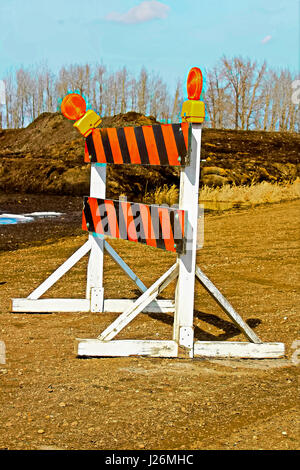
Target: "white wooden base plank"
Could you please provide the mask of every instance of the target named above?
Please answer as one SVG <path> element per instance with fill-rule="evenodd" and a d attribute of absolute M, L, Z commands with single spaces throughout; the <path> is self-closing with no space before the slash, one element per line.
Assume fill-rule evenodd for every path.
<path fill-rule="evenodd" d="M 39 299 L 33 300 L 26 298 L 15 298 L 11 300 L 11 312 L 17 312 L 32 313 L 41 312 L 39 313 L 48 312 L 83 312 L 94 311 L 90 308 L 92 303 L 87 299 L 65 299 L 61 298 L 51 299 Z M 124 311 L 133 305 L 136 299 L 104 299 L 104 312 L 115 313 L 119 313 Z M 162 299 L 150 303 L 143 311 L 149 313 L 173 313 L 175 308 L 174 300 Z"/>
<path fill-rule="evenodd" d="M 166 357 L 178 357 L 178 344 L 174 341 L 152 340 L 121 340 L 103 341 L 95 339 L 77 339 L 77 356 L 102 357 L 122 357 L 139 355 L 137 356 Z"/>
<path fill-rule="evenodd" d="M 58 312 L 90 312 L 90 300 L 86 299 L 65 299 L 61 298 L 57 299 L 41 299 L 33 300 L 25 298 L 15 298 L 11 300 L 11 312 L 35 313 Z"/>
<path fill-rule="evenodd" d="M 144 308 L 143 312 L 154 313 L 173 313 L 175 309 L 175 304 L 174 300 L 162 299 L 153 301 L 148 305 Z M 126 310 L 132 306 L 136 299 L 104 299 L 104 312 L 117 313 L 122 312 Z"/>
<path fill-rule="evenodd" d="M 285 347 L 283 343 L 270 342 L 266 343 L 233 342 L 216 342 L 196 341 L 194 344 L 194 357 L 204 357 L 227 358 L 251 358 L 255 359 L 272 358 L 279 358 L 285 355 Z"/>

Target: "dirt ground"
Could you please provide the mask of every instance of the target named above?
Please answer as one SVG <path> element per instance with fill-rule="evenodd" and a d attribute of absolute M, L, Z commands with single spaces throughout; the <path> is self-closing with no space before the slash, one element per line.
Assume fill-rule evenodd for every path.
<path fill-rule="evenodd" d="M 69 236 L 82 234 L 81 223 L 81 216 L 83 204 L 83 197 L 58 196 L 52 195 L 5 194 L 0 193 L 0 213 L 25 214 L 36 212 L 58 212 L 63 214 L 61 217 L 36 219 L 34 223 L 28 223 L 21 225 L 0 225 L 0 251 L 14 250 L 28 246 L 37 246 L 52 243 L 55 239 Z"/>
<path fill-rule="evenodd" d="M 118 314 L 59 313 L 47 314 L 10 314 L 10 298 L 26 296 L 87 239 L 79 230 L 72 235 L 65 229 L 47 223 L 36 230 L 45 238 L 38 247 L 39 234 L 31 242 L 29 234 L 25 246 L 13 242 L 16 236 L 6 227 L 0 228 L 1 234 L 11 240 L 11 245 L 2 242 L 0 257 L 0 339 L 6 343 L 7 363 L 0 365 L 0 449 L 163 449 L 299 449 L 299 414 L 297 404 L 299 397 L 299 359 L 294 341 L 299 339 L 299 227 L 300 203 L 296 201 L 207 216 L 205 222 L 205 241 L 203 249 L 198 252 L 198 264 L 263 340 L 286 343 L 286 355 L 283 359 L 264 360 L 168 359 L 135 357 L 78 359 L 74 351 L 75 338 L 95 338 Z M 195 303 L 195 337 L 199 340 L 245 340 L 201 287 L 197 285 Z M 174 262 L 174 255 L 136 244 L 113 240 L 111 243 L 148 286 Z M 172 315 L 140 314 L 117 338 L 170 339 L 172 334 Z M 49 297 L 84 297 L 86 260 L 84 259 L 48 292 Z M 105 259 L 105 297 L 133 297 L 137 294 L 134 284 L 123 275 L 111 259 Z M 162 296 L 168 298 L 175 288 L 171 284 Z M 34 224 L 23 226 L 21 230 L 34 232 Z"/>

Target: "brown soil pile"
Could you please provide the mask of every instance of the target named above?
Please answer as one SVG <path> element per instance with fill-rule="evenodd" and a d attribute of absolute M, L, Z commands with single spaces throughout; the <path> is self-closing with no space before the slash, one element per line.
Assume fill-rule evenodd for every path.
<path fill-rule="evenodd" d="M 89 165 L 83 163 L 84 140 L 73 127 L 73 122 L 67 120 L 59 113 L 43 113 L 25 129 L 0 131 L 0 190 L 4 192 L 42 193 L 80 196 L 89 192 Z M 300 135 L 290 133 L 274 133 L 258 131 L 240 131 L 204 129 L 202 145 L 202 184 L 217 186 L 227 183 L 244 184 L 263 181 L 293 181 L 300 173 L 300 166 L 298 159 L 300 144 Z M 123 193 L 133 199 L 159 186 L 177 184 L 179 175 L 178 169 L 161 167 L 121 166 L 109 165 L 108 173 L 107 197 L 116 197 Z M 103 119 L 100 127 L 117 127 L 147 125 L 156 124 L 155 117 L 147 117 L 135 112 L 130 112 Z"/>

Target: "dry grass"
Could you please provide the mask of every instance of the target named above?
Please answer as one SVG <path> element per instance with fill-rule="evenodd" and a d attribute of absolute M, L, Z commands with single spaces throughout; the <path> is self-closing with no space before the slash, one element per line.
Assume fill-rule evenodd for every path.
<path fill-rule="evenodd" d="M 297 178 L 294 182 L 285 184 L 264 182 L 253 184 L 249 186 L 245 186 L 225 185 L 221 187 L 210 187 L 205 185 L 200 189 L 199 202 L 214 202 L 219 203 L 223 202 L 237 204 L 242 204 L 255 205 L 259 204 L 280 202 L 298 199 L 300 198 L 300 178 Z M 143 195 L 143 203 L 163 205 L 164 204 L 171 206 L 178 203 L 179 193 L 179 188 L 175 185 L 170 186 L 165 185 L 155 190 L 155 192 L 148 192 Z"/>
<path fill-rule="evenodd" d="M 166 204 L 170 206 L 178 203 L 179 195 L 179 190 L 177 186 L 173 184 L 170 188 L 168 185 L 163 185 L 165 186 L 156 188 L 155 192 L 146 192 L 143 197 L 143 202 L 149 204 L 154 204 L 161 205 Z"/>
<path fill-rule="evenodd" d="M 300 198 L 300 178 L 298 178 L 292 183 L 283 184 L 275 183 L 263 182 L 246 186 L 236 186 L 226 185 L 216 188 L 205 186 L 200 189 L 200 202 L 208 201 L 217 202 L 225 202 L 246 204 L 253 205 L 267 203 L 272 203 L 298 199 Z"/>

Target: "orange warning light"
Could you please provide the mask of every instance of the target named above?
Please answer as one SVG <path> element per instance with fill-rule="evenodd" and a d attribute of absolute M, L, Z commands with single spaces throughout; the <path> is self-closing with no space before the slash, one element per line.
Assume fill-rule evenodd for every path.
<path fill-rule="evenodd" d="M 67 119 L 72 120 L 78 120 L 82 117 L 83 117 L 86 112 L 86 103 L 84 99 L 80 94 L 75 93 L 71 93 L 67 95 L 66 95 L 62 101 L 61 106 L 61 111 L 62 113 Z"/>
<path fill-rule="evenodd" d="M 203 82 L 203 78 L 201 70 L 197 67 L 193 67 L 190 71 L 188 75 L 187 83 L 187 87 L 188 99 L 191 100 L 199 100 L 202 90 Z"/>

